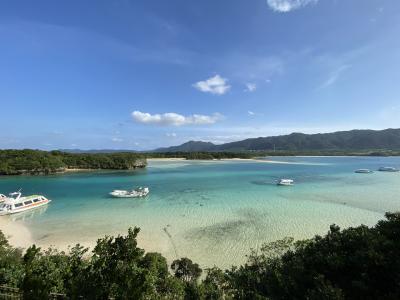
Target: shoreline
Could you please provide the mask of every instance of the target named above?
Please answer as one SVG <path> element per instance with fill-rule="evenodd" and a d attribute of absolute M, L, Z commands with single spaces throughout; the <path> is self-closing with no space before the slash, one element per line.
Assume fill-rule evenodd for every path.
<path fill-rule="evenodd" d="M 185 158 L 181 158 L 178 157 L 174 158 L 147 158 L 147 161 L 150 162 L 154 162 L 171 161 L 187 161 L 187 159 Z"/>
<path fill-rule="evenodd" d="M 47 176 L 62 175 L 70 173 L 88 172 L 101 172 L 99 171 L 105 172 L 109 171 L 113 172 L 120 171 L 122 172 L 127 171 L 132 171 L 144 169 L 147 167 L 136 167 L 138 168 L 128 169 L 81 169 L 73 168 L 63 169 L 65 170 L 46 174 L 44 173 L 32 173 L 26 172 L 28 173 L 14 174 L 0 174 L 0 178 L 4 177 L 11 177 L 30 176 L 34 177 L 41 176 Z"/>
<path fill-rule="evenodd" d="M 214 159 L 210 159 L 206 160 L 198 159 L 188 160 L 185 158 L 158 158 L 156 159 L 148 159 L 149 162 L 183 162 L 181 161 L 190 162 L 192 161 L 197 162 L 203 162 L 207 163 L 214 162 L 216 163 L 221 162 L 254 162 L 261 163 L 276 164 L 280 164 L 303 165 L 306 163 L 302 162 L 294 162 L 280 161 L 270 160 L 258 158 L 234 158 Z M 285 156 L 288 157 L 294 157 L 292 156 Z"/>
<path fill-rule="evenodd" d="M 61 174 L 65 173 L 82 172 L 90 172 L 99 171 L 103 169 L 82 169 L 72 168 L 68 168 L 66 169 L 62 172 L 58 173 Z"/>
<path fill-rule="evenodd" d="M 8 240 L 11 245 L 18 248 L 26 249 L 34 244 L 35 244 L 34 240 L 28 228 L 22 224 L 10 220 L 9 216 L 0 216 L 0 229 Z"/>
<path fill-rule="evenodd" d="M 31 232 L 27 226 L 19 221 L 15 221 L 7 216 L 0 216 L 0 230 L 4 235 L 11 246 L 22 249 L 24 252 L 33 245 L 35 245 L 45 250 L 52 248 L 66 252 L 77 244 L 79 244 L 88 248 L 90 253 L 96 245 L 98 239 L 103 238 L 110 234 L 115 237 L 119 235 L 126 235 L 127 231 L 122 233 L 117 231 L 112 233 L 105 233 L 95 237 L 79 239 L 75 242 L 70 243 L 61 239 L 50 241 L 42 241 L 34 239 Z M 152 252 L 156 251 L 165 253 L 168 249 L 168 241 L 156 240 L 149 238 L 151 235 L 144 233 L 143 228 L 137 238 L 138 246 L 148 252 Z"/>

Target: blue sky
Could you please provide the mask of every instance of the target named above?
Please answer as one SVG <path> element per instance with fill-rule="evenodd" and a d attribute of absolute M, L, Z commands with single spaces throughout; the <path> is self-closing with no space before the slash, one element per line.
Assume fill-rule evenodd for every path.
<path fill-rule="evenodd" d="M 201 140 L 222 143 L 246 138 L 300 132 L 310 133 L 363 128 L 380 129 L 400 126 L 400 2 L 396 0 L 217 0 L 190 1 L 184 0 L 159 0 L 33 1 L 0 1 L 0 101 L 1 105 L 0 148 L 25 148 L 56 149 L 63 148 L 100 149 L 150 149 L 161 146 L 175 145 L 190 140 Z"/>

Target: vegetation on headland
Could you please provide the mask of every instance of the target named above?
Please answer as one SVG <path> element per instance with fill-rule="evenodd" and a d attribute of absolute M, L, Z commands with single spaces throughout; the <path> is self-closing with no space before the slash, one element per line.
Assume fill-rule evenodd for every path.
<path fill-rule="evenodd" d="M 0 150 L 0 175 L 42 174 L 51 174 L 59 172 L 63 172 L 69 169 L 105 169 L 126 170 L 145 167 L 146 163 L 145 156 L 135 153 L 97 153 L 93 154 L 83 153 L 69 153 L 58 151 L 53 151 L 49 152 L 37 150 L 27 150 Z"/>
<path fill-rule="evenodd" d="M 184 158 L 190 160 L 206 160 L 231 159 L 235 158 L 244 159 L 251 159 L 260 157 L 277 156 L 400 156 L 400 151 L 394 151 L 371 150 L 367 151 L 253 151 L 231 152 L 158 152 L 142 153 L 148 158 Z"/>
<path fill-rule="evenodd" d="M 11 246 L 4 235 L 0 232 L 0 285 L 18 288 L 26 299 L 49 299 L 50 293 L 62 293 L 69 299 L 249 299 L 400 299 L 400 214 L 386 213 L 386 220 L 379 221 L 375 227 L 361 226 L 342 230 L 334 224 L 325 236 L 316 236 L 312 239 L 295 242 L 290 238 L 264 245 L 260 250 L 251 252 L 245 264 L 224 271 L 216 267 L 206 270 L 203 280 L 200 280 L 202 269 L 188 258 L 176 259 L 169 268 L 166 259 L 159 253 L 147 253 L 138 247 L 137 242 L 138 228 L 129 229 L 127 236 L 110 237 L 100 238 L 90 255 L 87 249 L 77 244 L 66 253 L 51 249 L 44 251 L 33 245 L 24 252 Z"/>

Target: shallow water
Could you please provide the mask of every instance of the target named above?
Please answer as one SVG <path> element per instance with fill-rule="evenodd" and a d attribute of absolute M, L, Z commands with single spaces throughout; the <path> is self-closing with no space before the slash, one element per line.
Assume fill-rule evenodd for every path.
<path fill-rule="evenodd" d="M 6 193 L 22 188 L 24 194 L 40 193 L 53 200 L 48 207 L 29 212 L 3 217 L 28 227 L 35 242 L 43 246 L 54 245 L 61 247 L 79 242 L 84 244 L 93 243 L 98 238 L 108 234 L 126 234 L 128 227 L 141 226 L 140 245 L 148 250 L 161 252 L 170 260 L 183 256 L 188 256 L 205 267 L 215 265 L 222 267 L 243 263 L 251 248 L 261 247 L 262 243 L 290 236 L 297 239 L 325 233 L 333 223 L 343 226 L 372 225 L 382 218 L 385 212 L 400 210 L 400 173 L 376 172 L 372 174 L 354 174 L 356 168 L 369 168 L 375 170 L 381 166 L 391 166 L 400 167 L 400 158 L 342 157 L 294 157 L 286 158 L 278 157 L 273 159 L 287 164 L 250 161 L 175 161 L 151 162 L 146 170 L 130 172 L 95 172 L 36 177 L 4 177 L 0 179 L 0 193 Z M 127 189 L 140 185 L 150 187 L 151 193 L 146 199 L 114 199 L 107 196 L 112 189 Z M 276 180 L 283 177 L 295 179 L 296 185 L 291 187 L 276 187 Z"/>

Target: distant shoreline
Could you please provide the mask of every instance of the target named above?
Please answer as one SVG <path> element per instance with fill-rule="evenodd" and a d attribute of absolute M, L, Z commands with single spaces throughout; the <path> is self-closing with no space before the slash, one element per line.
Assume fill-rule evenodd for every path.
<path fill-rule="evenodd" d="M 181 157 L 177 157 L 173 158 L 147 158 L 147 161 L 153 162 L 162 161 L 185 161 L 188 159 Z"/>
<path fill-rule="evenodd" d="M 259 163 L 278 164 L 305 164 L 301 162 L 295 162 L 279 161 L 271 160 L 256 158 L 236 158 L 214 159 L 190 159 L 190 160 L 183 158 L 158 158 L 156 159 L 148 159 L 149 162 L 180 162 L 184 161 L 191 162 L 189 161 L 206 162 L 216 162 L 214 163 L 223 162 L 255 162 Z M 289 157 L 294 157 L 292 156 L 286 156 Z"/>
<path fill-rule="evenodd" d="M 2 177 L 6 177 L 17 176 L 15 177 L 24 176 L 30 176 L 34 177 L 39 176 L 46 176 L 61 175 L 71 173 L 84 173 L 95 172 L 104 171 L 102 172 L 113 171 L 111 172 L 119 171 L 123 172 L 124 171 L 131 171 L 140 170 L 144 168 L 142 167 L 138 168 L 128 169 L 103 169 L 99 168 L 95 169 L 81 168 L 83 169 L 74 168 L 70 168 L 49 173 L 41 172 L 34 173 L 26 172 L 19 174 L 0 174 L 0 178 Z"/>

